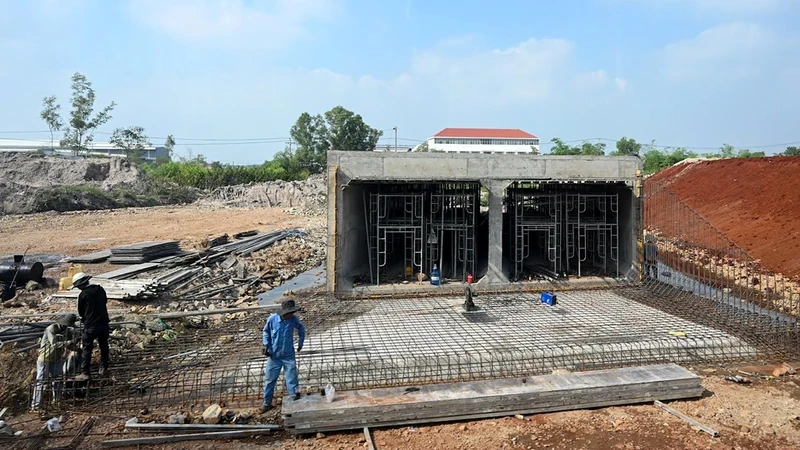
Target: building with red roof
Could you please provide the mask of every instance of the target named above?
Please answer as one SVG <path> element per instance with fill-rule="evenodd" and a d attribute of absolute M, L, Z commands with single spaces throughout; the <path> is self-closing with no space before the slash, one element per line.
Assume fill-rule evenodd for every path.
<path fill-rule="evenodd" d="M 428 139 L 427 143 L 429 151 L 437 151 L 449 153 L 482 153 L 539 154 L 539 140 L 537 136 L 519 129 L 471 128 L 446 128 Z"/>

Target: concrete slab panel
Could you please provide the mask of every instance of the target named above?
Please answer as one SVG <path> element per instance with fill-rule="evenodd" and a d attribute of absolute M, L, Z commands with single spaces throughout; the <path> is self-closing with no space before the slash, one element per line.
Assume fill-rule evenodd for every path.
<path fill-rule="evenodd" d="M 403 158 L 399 159 L 393 158 L 384 159 L 383 164 L 383 176 L 387 179 L 441 180 L 442 179 L 457 179 L 468 180 L 468 175 L 467 170 L 468 164 L 468 160 L 464 159 L 444 159 L 435 158 L 415 158 L 411 159 Z"/>
<path fill-rule="evenodd" d="M 629 178 L 635 176 L 635 172 L 622 175 L 619 171 L 619 163 L 614 159 L 590 159 L 576 158 L 569 161 L 562 161 L 552 160 L 548 161 L 545 172 L 545 177 L 553 179 L 610 179 Z"/>
<path fill-rule="evenodd" d="M 498 156 L 487 158 L 485 157 L 469 159 L 468 170 L 468 174 L 471 178 L 480 179 L 542 179 L 545 175 L 545 161 L 531 156 L 524 158 L 513 158 L 511 159 Z"/>

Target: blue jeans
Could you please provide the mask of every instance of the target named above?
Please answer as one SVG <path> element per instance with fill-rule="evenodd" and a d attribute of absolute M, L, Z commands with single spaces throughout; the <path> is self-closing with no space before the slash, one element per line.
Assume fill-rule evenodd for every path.
<path fill-rule="evenodd" d="M 295 358 L 293 357 L 281 359 L 272 356 L 268 358 L 265 368 L 265 383 L 263 404 L 266 406 L 272 403 L 275 387 L 282 368 L 284 369 L 284 376 L 288 393 L 291 397 L 297 393 L 299 385 L 298 375 Z"/>
<path fill-rule="evenodd" d="M 48 387 L 52 385 L 53 393 L 53 401 L 59 401 L 61 398 L 63 360 L 58 359 L 52 362 L 47 362 L 37 361 L 37 366 L 36 383 L 31 405 L 32 410 L 40 407 L 43 394 Z"/>

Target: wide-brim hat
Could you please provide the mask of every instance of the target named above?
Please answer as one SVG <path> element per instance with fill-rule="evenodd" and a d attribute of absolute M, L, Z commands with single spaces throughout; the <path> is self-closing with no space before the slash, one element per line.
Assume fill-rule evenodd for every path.
<path fill-rule="evenodd" d="M 91 276 L 85 273 L 81 272 L 79 273 L 78 273 L 73 276 L 72 285 L 73 287 L 77 287 L 88 284 L 90 279 L 92 278 Z"/>
<path fill-rule="evenodd" d="M 287 300 L 283 302 L 282 301 L 281 306 L 277 312 L 278 315 L 281 315 L 298 312 L 301 308 L 296 305 L 294 300 Z"/>

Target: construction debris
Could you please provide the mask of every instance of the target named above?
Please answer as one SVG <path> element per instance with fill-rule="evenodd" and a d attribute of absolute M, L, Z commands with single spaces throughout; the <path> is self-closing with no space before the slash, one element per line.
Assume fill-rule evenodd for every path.
<path fill-rule="evenodd" d="M 148 262 L 160 258 L 177 254 L 181 251 L 177 241 L 157 241 L 155 242 L 142 242 L 113 248 L 110 250 L 111 254 L 109 262 L 113 264 L 134 264 Z"/>
<path fill-rule="evenodd" d="M 221 407 L 217 404 L 213 404 L 207 408 L 202 415 L 204 424 L 218 424 L 222 415 L 222 411 Z"/>

